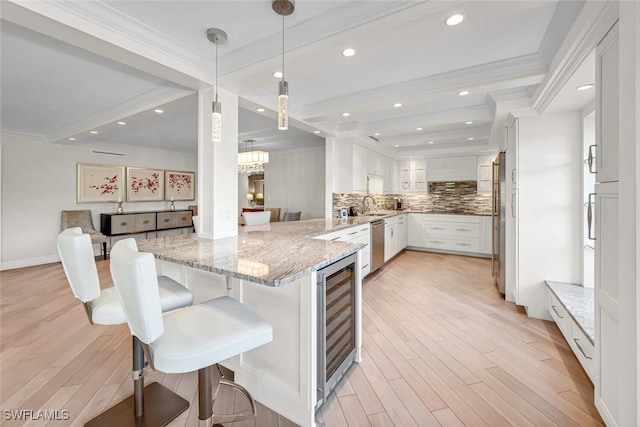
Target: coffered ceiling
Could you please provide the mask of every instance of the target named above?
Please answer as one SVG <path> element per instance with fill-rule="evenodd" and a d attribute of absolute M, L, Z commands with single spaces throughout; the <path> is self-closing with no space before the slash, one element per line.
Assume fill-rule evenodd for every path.
<path fill-rule="evenodd" d="M 584 1 L 326 1 L 298 0 L 294 14 L 285 18 L 285 76 L 289 84 L 291 118 L 297 127 L 278 132 L 274 117 L 278 80 L 271 74 L 282 67 L 282 17 L 273 12 L 270 1 L 156 1 L 2 2 L 1 128 L 4 134 L 23 135 L 52 142 L 75 143 L 97 142 L 118 145 L 137 145 L 184 152 L 197 152 L 196 90 L 215 82 L 214 46 L 206 39 L 206 29 L 214 26 L 228 32 L 228 43 L 219 47 L 219 86 L 240 96 L 239 140 L 251 139 L 272 150 L 311 147 L 323 143 L 323 137 L 344 134 L 375 138 L 377 144 L 400 154 L 449 146 L 478 151 L 488 148 L 492 127 L 496 126 L 496 105 L 519 98 L 527 104 L 546 77 L 553 58 L 582 7 Z M 464 16 L 463 22 L 451 28 L 444 24 L 445 19 L 456 12 Z M 579 108 L 587 99 L 558 104 L 557 109 Z M 354 48 L 355 56 L 342 56 L 344 48 Z M 594 83 L 592 70 L 580 79 Z"/>

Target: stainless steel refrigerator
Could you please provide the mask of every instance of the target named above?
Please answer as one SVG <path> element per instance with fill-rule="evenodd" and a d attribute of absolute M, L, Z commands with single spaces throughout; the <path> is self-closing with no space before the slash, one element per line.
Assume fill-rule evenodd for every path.
<path fill-rule="evenodd" d="M 506 170 L 506 152 L 500 152 L 493 164 L 492 208 L 492 226 L 493 233 L 492 242 L 492 272 L 498 290 L 504 298 L 505 293 L 505 253 L 506 241 L 505 237 L 506 223 L 506 184 L 505 180 Z"/>

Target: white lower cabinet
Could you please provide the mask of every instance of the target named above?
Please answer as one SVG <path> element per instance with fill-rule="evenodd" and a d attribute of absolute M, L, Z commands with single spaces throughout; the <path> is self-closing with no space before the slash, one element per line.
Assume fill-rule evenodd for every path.
<path fill-rule="evenodd" d="M 361 260 L 362 258 L 361 272 L 363 277 L 369 274 L 371 270 L 371 234 L 370 223 L 366 223 L 354 226 L 317 236 L 314 238 L 326 240 L 347 242 L 366 245 L 361 250 Z"/>
<path fill-rule="evenodd" d="M 406 213 L 385 219 L 385 237 L 384 260 L 386 262 L 392 258 L 405 248 L 406 246 L 408 230 L 407 217 Z"/>
<path fill-rule="evenodd" d="M 428 214 L 409 214 L 408 235 L 408 245 L 413 248 L 448 252 L 458 252 L 474 254 L 485 254 L 490 253 L 490 245 L 488 252 L 484 252 L 485 248 L 481 248 L 481 235 L 485 234 L 484 228 L 481 230 L 481 217 L 473 215 L 450 215 Z M 483 221 L 482 226 L 487 226 Z"/>
<path fill-rule="evenodd" d="M 589 340 L 580 327 L 558 299 L 549 288 L 546 288 L 547 296 L 547 309 L 574 353 L 593 383 L 595 380 L 595 366 L 594 359 L 595 351 L 594 344 Z"/>

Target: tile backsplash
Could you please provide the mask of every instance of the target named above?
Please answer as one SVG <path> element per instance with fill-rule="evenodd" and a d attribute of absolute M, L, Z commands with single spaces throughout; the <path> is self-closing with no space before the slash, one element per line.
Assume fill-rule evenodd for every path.
<path fill-rule="evenodd" d="M 436 214 L 491 215 L 492 195 L 477 194 L 477 181 L 458 181 L 456 182 L 429 182 L 429 194 L 382 194 L 370 195 L 376 201 L 376 210 L 392 210 L 394 197 L 402 199 L 402 208 L 408 210 L 423 211 Z M 341 208 L 349 209 L 350 206 L 354 206 L 360 215 L 362 211 L 362 201 L 365 194 L 333 193 L 333 217 L 337 217 Z"/>

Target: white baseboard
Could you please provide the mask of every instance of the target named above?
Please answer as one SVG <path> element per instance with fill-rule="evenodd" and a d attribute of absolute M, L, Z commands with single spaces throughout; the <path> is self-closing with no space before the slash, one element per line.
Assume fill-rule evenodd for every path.
<path fill-rule="evenodd" d="M 33 266 L 52 263 L 61 261 L 58 255 L 51 255 L 49 256 L 39 257 L 6 262 L 0 263 L 0 270 L 2 271 Z"/>

